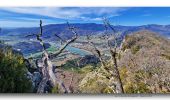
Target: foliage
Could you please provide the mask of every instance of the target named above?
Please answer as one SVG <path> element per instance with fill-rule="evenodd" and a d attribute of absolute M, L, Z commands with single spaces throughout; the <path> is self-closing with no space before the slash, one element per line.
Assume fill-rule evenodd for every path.
<path fill-rule="evenodd" d="M 51 92 L 54 93 L 59 93 L 59 86 L 57 85 L 53 87 Z"/>
<path fill-rule="evenodd" d="M 124 92 L 127 93 L 168 93 L 170 92 L 170 88 L 169 81 L 170 83 L 169 74 L 170 73 L 169 66 L 170 62 L 169 61 L 170 57 L 169 55 L 170 53 L 169 48 L 170 42 L 160 37 L 155 35 L 154 33 L 146 31 L 141 31 L 131 35 L 126 36 L 124 41 L 123 42 L 121 50 L 122 50 L 117 57 L 120 75 L 123 84 Z M 110 84 L 108 80 L 107 77 L 100 77 L 103 76 L 108 76 L 106 75 L 100 75 L 100 74 L 104 73 L 102 71 L 94 70 L 93 71 L 87 74 L 80 84 L 82 91 L 86 93 L 114 93 L 115 87 L 111 88 L 112 87 L 109 87 L 114 85 Z M 104 61 L 106 62 L 107 68 L 111 71 L 112 69 L 111 62 Z M 112 81 L 114 84 L 114 79 Z M 96 74 L 99 74 L 97 77 Z M 126 52 L 122 51 L 126 50 Z"/>
<path fill-rule="evenodd" d="M 88 73 L 93 71 L 94 70 L 94 66 L 91 65 L 87 65 L 79 70 L 81 71 L 79 72 L 84 73 Z"/>
<path fill-rule="evenodd" d="M 146 84 L 142 82 L 132 83 L 133 82 L 129 82 L 127 83 L 126 83 L 124 87 L 125 91 L 125 93 L 151 93 L 151 92 Z"/>
<path fill-rule="evenodd" d="M 136 73 L 132 73 L 127 70 L 126 66 L 122 66 L 124 67 L 121 67 L 120 71 L 121 79 L 124 81 L 122 81 L 124 85 L 125 94 L 126 93 L 151 93 L 151 89 L 150 91 L 149 86 L 142 81 L 144 77 L 148 76 L 148 73 L 143 73 L 145 72 L 141 70 L 134 72 Z"/>
<path fill-rule="evenodd" d="M 0 92 L 3 93 L 21 93 L 30 92 L 32 91 L 31 87 L 32 89 L 32 83 L 28 80 L 26 75 L 27 71 L 26 66 L 24 62 L 24 60 L 22 56 L 18 54 L 15 54 L 11 48 L 7 47 L 8 48 L 2 49 L 0 51 Z"/>
<path fill-rule="evenodd" d="M 111 94 L 109 93 L 114 93 L 113 89 L 109 87 L 107 87 L 103 89 L 102 92 L 102 93 Z"/>
<path fill-rule="evenodd" d="M 76 61 L 77 63 L 77 59 L 72 59 L 74 60 L 70 60 L 66 62 L 66 63 L 61 66 L 61 69 L 70 71 L 74 71 L 79 73 L 79 72 L 81 68 L 77 66 Z"/>
<path fill-rule="evenodd" d="M 160 55 L 168 60 L 170 60 L 170 55 L 166 54 L 162 54 Z"/>
<path fill-rule="evenodd" d="M 136 46 L 133 46 L 131 50 L 132 54 L 136 54 L 140 49 L 140 46 L 138 45 L 134 45 Z"/>
<path fill-rule="evenodd" d="M 87 74 L 85 78 L 82 78 L 84 79 L 80 82 L 79 87 L 79 91 L 82 93 L 96 93 L 94 94 L 99 93 L 106 93 L 107 89 L 106 91 L 108 80 L 102 77 L 95 75 L 95 73 L 93 72 L 91 72 Z"/>
<path fill-rule="evenodd" d="M 64 70 L 73 71 L 77 73 L 87 73 L 93 71 L 96 67 L 98 65 L 92 64 L 87 64 L 84 66 L 77 66 L 77 63 L 75 63 L 79 60 L 77 59 L 72 59 L 74 60 L 70 60 L 66 62 L 66 63 L 61 66 L 62 69 Z"/>

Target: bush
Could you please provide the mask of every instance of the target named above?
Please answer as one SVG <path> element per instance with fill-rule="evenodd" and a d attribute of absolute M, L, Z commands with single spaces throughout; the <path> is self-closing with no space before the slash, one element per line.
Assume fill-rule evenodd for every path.
<path fill-rule="evenodd" d="M 115 92 L 110 88 L 110 87 L 106 87 L 102 92 L 103 93 L 110 94 Z"/>
<path fill-rule="evenodd" d="M 170 55 L 166 54 L 162 54 L 160 55 L 168 60 L 170 60 Z"/>
<path fill-rule="evenodd" d="M 81 68 L 80 72 L 83 73 L 88 73 L 93 71 L 94 67 L 90 65 L 86 65 L 85 67 Z"/>
<path fill-rule="evenodd" d="M 147 85 L 142 82 L 135 83 L 129 82 L 124 86 L 125 92 L 126 93 L 151 93 L 151 92 L 148 87 Z"/>
<path fill-rule="evenodd" d="M 53 87 L 51 92 L 54 93 L 59 93 L 59 86 L 57 85 L 54 87 Z"/>
<path fill-rule="evenodd" d="M 140 46 L 138 45 L 134 45 L 136 46 L 133 46 L 131 50 L 132 54 L 136 54 L 140 49 Z"/>
<path fill-rule="evenodd" d="M 18 54 L 16 54 L 11 50 L 13 49 L 7 48 L 5 49 L 1 49 L 0 52 L 0 93 L 17 93 L 32 92 L 32 83 L 28 80 L 26 75 L 27 71 L 26 66 L 24 62 L 24 60 L 22 56 Z"/>

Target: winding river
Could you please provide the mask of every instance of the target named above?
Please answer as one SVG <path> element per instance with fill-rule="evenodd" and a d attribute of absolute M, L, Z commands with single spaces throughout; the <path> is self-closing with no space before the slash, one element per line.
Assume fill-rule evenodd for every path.
<path fill-rule="evenodd" d="M 67 45 L 66 50 L 74 54 L 80 55 L 81 56 L 90 55 L 92 53 L 83 49 L 80 49 L 72 46 L 68 46 Z M 61 45 L 53 43 L 50 43 L 52 47 L 53 46 L 60 47 Z"/>
<path fill-rule="evenodd" d="M 87 51 L 83 49 L 75 48 L 77 47 L 67 46 L 66 49 L 68 52 L 78 55 L 84 57 L 82 56 L 91 55 L 91 52 Z M 54 43 L 50 42 L 51 47 L 47 49 L 49 53 L 51 52 L 52 53 L 56 51 L 57 49 L 58 48 L 62 46 L 59 44 Z M 25 57 L 28 58 L 31 56 L 33 57 L 37 57 L 43 53 L 41 52 L 33 52 L 30 54 L 24 54 Z"/>

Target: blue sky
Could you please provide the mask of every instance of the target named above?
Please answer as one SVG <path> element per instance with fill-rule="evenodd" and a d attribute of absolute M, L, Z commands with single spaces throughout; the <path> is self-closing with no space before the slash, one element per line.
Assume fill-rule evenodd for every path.
<path fill-rule="evenodd" d="M 39 20 L 41 19 L 43 20 L 43 24 L 51 24 L 64 23 L 68 20 L 71 23 L 102 23 L 102 18 L 105 17 L 109 19 L 113 25 L 119 25 L 134 26 L 138 25 L 155 24 L 159 24 L 163 25 L 170 24 L 170 7 L 134 7 L 130 8 L 124 7 L 117 8 L 119 7 L 10 7 L 2 8 L 1 6 L 0 11 L 0 27 L 29 27 L 38 26 L 39 24 Z"/>

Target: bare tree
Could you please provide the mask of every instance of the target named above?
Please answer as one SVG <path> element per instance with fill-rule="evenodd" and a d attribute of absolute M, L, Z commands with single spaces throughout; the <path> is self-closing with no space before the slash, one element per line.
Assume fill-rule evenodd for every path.
<path fill-rule="evenodd" d="M 113 38 L 114 36 L 113 42 L 114 40 L 114 46 L 112 49 L 112 45 L 109 39 L 108 38 L 108 43 L 107 41 L 109 48 L 109 52 L 110 50 L 111 57 L 113 64 L 115 72 L 116 77 L 118 82 L 117 87 L 117 93 L 124 93 L 123 85 L 121 80 L 119 71 L 117 61 L 117 57 L 115 56 L 119 53 L 117 53 L 118 43 L 117 45 L 118 41 L 117 40 L 120 35 L 117 31 L 117 34 L 115 30 L 107 19 L 104 19 L 104 23 L 106 27 L 107 26 L 111 29 L 114 34 Z"/>
<path fill-rule="evenodd" d="M 105 40 L 106 42 L 107 40 L 107 45 L 109 49 L 110 55 L 111 53 L 111 58 L 113 65 L 113 71 L 110 71 L 106 66 L 105 62 L 102 57 L 101 50 L 99 50 L 94 43 L 89 40 L 91 40 L 89 35 L 87 35 L 87 39 L 89 44 L 91 44 L 92 47 L 93 45 L 95 52 L 96 52 L 99 59 L 101 63 L 101 69 L 106 73 L 110 75 L 111 75 L 111 77 L 107 77 L 108 79 L 112 79 L 112 77 L 115 77 L 117 82 L 112 82 L 116 84 L 113 85 L 116 85 L 116 93 L 124 93 L 123 85 L 120 77 L 120 73 L 118 68 L 117 59 L 118 50 L 117 52 L 118 45 L 117 42 L 118 44 L 117 38 L 118 38 L 120 34 L 118 32 L 117 34 L 115 30 L 112 26 L 107 19 L 103 19 L 104 24 L 105 28 L 105 30 L 106 30 L 104 35 L 101 37 L 100 38 Z M 111 31 L 115 34 L 108 34 L 108 30 L 109 31 L 108 29 L 111 29 Z M 112 48 L 112 43 L 110 42 L 114 41 L 114 45 Z M 111 41 L 110 37 L 112 36 L 109 35 L 113 35 L 112 37 L 114 37 Z"/>
<path fill-rule="evenodd" d="M 68 93 L 71 91 L 67 89 L 66 88 L 64 84 L 63 84 L 62 80 L 60 80 L 55 76 L 54 67 L 51 61 L 51 55 L 49 55 L 45 47 L 45 43 L 44 43 L 42 38 L 43 32 L 42 22 L 40 19 L 40 32 L 39 34 L 35 34 L 29 35 L 27 36 L 36 36 L 37 41 L 39 41 L 43 48 L 43 52 L 41 61 L 37 61 L 37 66 L 39 67 L 42 74 L 42 78 L 43 77 L 40 83 L 39 84 L 37 91 L 37 93 L 43 93 L 46 91 L 44 90 L 46 86 L 48 81 L 50 82 L 50 83 L 53 87 L 55 86 L 59 86 L 59 89 L 64 93 Z M 61 47 L 56 53 L 52 55 L 53 57 L 57 57 L 60 53 L 61 54 L 64 49 L 70 44 L 76 40 L 78 36 L 75 30 L 76 29 L 69 26 L 69 31 L 70 29 L 73 34 L 74 32 L 74 36 L 70 40 L 66 41 L 66 43 L 62 46 Z M 61 40 L 61 37 L 60 38 Z"/>

